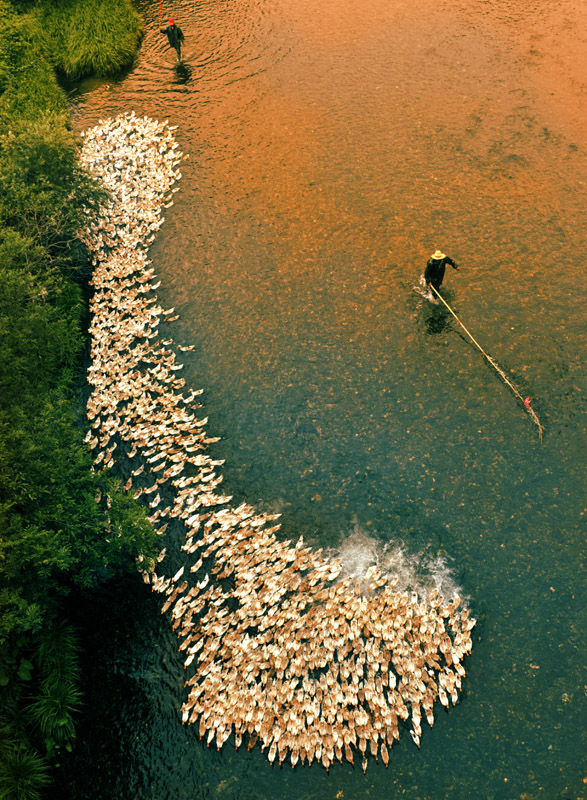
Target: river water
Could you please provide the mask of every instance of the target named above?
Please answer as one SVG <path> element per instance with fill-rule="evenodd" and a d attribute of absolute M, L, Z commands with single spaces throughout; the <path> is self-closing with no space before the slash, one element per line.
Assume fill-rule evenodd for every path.
<path fill-rule="evenodd" d="M 117 81 L 87 81 L 71 90 L 72 117 L 80 129 L 127 110 L 171 121 L 187 159 L 177 195 L 151 251 L 163 303 L 180 311 L 173 338 L 196 349 L 184 358 L 187 385 L 203 388 L 214 457 L 226 459 L 224 486 L 231 495 L 266 510 L 281 511 L 284 535 L 342 551 L 351 563 L 394 552 L 401 569 L 424 570 L 459 585 L 479 619 L 460 704 L 424 732 L 420 751 L 406 735 L 391 753 L 390 766 L 312 768 L 271 766 L 260 751 L 210 750 L 180 721 L 184 674 L 174 635 L 147 586 L 130 578 L 79 602 L 77 612 L 87 650 L 85 707 L 76 752 L 60 773 L 59 798 L 127 800 L 402 798 L 579 798 L 585 795 L 584 592 L 585 345 L 586 169 L 587 8 L 574 0 L 535 4 L 522 0 L 321 0 L 184 0 L 162 10 L 175 16 L 186 36 L 184 65 L 179 67 L 158 28 L 158 3 L 139 3 L 147 32 L 133 68 Z M 443 296 L 530 402 L 546 428 L 543 443 L 524 408 L 442 307 L 432 305 L 414 290 L 429 254 L 439 247 L 458 261 L 462 270 L 447 272 Z"/>

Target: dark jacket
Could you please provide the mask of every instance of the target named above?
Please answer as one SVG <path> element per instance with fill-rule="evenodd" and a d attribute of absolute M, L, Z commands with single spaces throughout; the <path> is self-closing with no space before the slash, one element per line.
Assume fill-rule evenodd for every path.
<path fill-rule="evenodd" d="M 160 33 L 166 33 L 168 38 L 169 44 L 170 46 L 175 48 L 184 41 L 184 35 L 181 29 L 177 24 L 172 25 L 168 25 L 167 27 L 160 29 Z"/>
<path fill-rule="evenodd" d="M 424 277 L 427 284 L 430 283 L 438 287 L 442 284 L 446 266 L 447 264 L 451 265 L 454 269 L 458 269 L 458 265 L 451 257 L 446 256 L 442 259 L 429 259 L 426 266 Z"/>

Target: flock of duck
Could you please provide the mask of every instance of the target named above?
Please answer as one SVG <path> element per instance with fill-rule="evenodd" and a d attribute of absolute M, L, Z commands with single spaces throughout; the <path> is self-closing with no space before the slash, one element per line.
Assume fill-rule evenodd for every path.
<path fill-rule="evenodd" d="M 174 320 L 174 309 L 164 310 L 157 301 L 155 275 L 146 252 L 163 220 L 162 208 L 171 204 L 182 158 L 169 125 L 131 114 L 101 122 L 85 133 L 81 163 L 107 186 L 111 200 L 99 209 L 87 208 L 88 224 L 83 236 L 94 257 L 91 338 L 87 441 L 93 450 L 95 467 L 120 466 L 129 476 L 124 488 L 148 504 L 150 523 L 163 535 L 172 520 L 185 526 L 181 568 L 172 576 L 163 575 L 165 549 L 156 565 L 143 565 L 145 580 L 164 596 L 162 612 L 169 612 L 190 672 L 187 698 L 182 708 L 183 722 L 198 724 L 201 737 L 220 748 L 232 734 L 236 746 L 261 744 L 270 761 L 321 762 L 326 769 L 335 761 L 360 759 L 365 770 L 370 755 L 388 764 L 390 749 L 405 727 L 419 747 L 423 717 L 433 725 L 435 703 L 455 705 L 465 672 L 462 659 L 470 652 L 474 620 L 458 594 L 448 599 L 433 591 L 426 595 L 396 589 L 394 580 L 371 567 L 359 582 L 344 574 L 340 563 L 298 541 L 295 545 L 277 539 L 276 515 L 260 513 L 246 503 L 234 508 L 218 488 L 222 478 L 208 451 L 207 418 L 199 418 L 198 391 L 186 391 L 176 354 L 187 349 L 160 335 L 160 323 Z"/>

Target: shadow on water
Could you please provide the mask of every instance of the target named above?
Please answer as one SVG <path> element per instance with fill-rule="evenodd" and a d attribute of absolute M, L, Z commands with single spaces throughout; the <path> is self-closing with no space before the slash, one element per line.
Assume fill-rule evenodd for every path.
<path fill-rule="evenodd" d="M 419 284 L 413 288 L 415 292 L 421 299 L 417 301 L 417 318 L 425 335 L 437 336 L 445 333 L 453 329 L 453 318 L 450 312 L 438 297 L 434 295 L 432 290 L 427 287 L 424 282 L 423 276 L 421 276 Z M 454 301 L 454 293 L 443 286 L 440 291 L 442 297 L 451 307 Z"/>
<path fill-rule="evenodd" d="M 137 56 L 131 64 L 113 76 L 91 76 L 80 79 L 70 79 L 63 75 L 58 75 L 58 83 L 65 93 L 70 103 L 74 106 L 86 95 L 98 90 L 103 91 L 124 83 L 124 82 L 136 67 Z"/>
<path fill-rule="evenodd" d="M 192 79 L 193 68 L 184 62 L 182 61 L 177 64 L 174 71 L 174 83 L 179 84 L 186 84 Z"/>
<path fill-rule="evenodd" d="M 426 333 L 429 335 L 436 335 L 444 333 L 451 329 L 452 318 L 448 311 L 443 307 L 430 304 L 430 309 L 425 309 L 425 319 Z"/>

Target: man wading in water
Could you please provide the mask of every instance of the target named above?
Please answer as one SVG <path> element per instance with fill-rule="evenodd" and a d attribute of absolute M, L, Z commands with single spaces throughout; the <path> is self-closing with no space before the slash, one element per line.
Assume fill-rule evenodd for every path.
<path fill-rule="evenodd" d="M 177 53 L 178 62 L 181 62 L 181 44 L 184 40 L 184 35 L 181 29 L 175 23 L 173 18 L 168 19 L 168 26 L 160 29 L 160 32 L 167 34 L 170 47 L 174 47 Z"/>
<path fill-rule="evenodd" d="M 459 271 L 459 267 L 453 259 L 447 256 L 438 249 L 431 256 L 427 263 L 424 276 L 427 285 L 432 285 L 438 291 L 443 281 L 446 264 L 450 264 L 455 270 Z"/>

